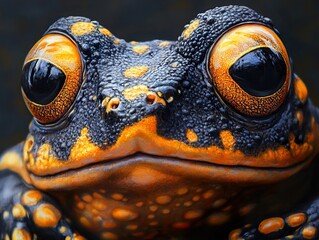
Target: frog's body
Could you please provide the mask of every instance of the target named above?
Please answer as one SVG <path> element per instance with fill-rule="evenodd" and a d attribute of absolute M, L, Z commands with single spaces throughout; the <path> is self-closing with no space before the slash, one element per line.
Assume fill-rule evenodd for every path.
<path fill-rule="evenodd" d="M 95 21 L 80 17 L 63 18 L 51 26 L 44 37 L 32 48 L 25 61 L 22 80 L 22 91 L 26 102 L 34 118 L 26 141 L 5 152 L 0 159 L 0 208 L 1 212 L 0 239 L 80 239 L 84 237 L 90 239 L 141 239 L 177 237 L 183 239 L 207 237 L 238 239 L 273 239 L 287 236 L 297 239 L 314 239 L 318 237 L 318 181 L 313 175 L 317 168 L 315 157 L 319 148 L 318 113 L 307 96 L 307 90 L 301 79 L 292 73 L 288 55 L 270 20 L 245 7 L 231 6 L 210 10 L 200 15 L 187 26 L 178 41 L 127 42 L 118 39 Z M 241 230 L 233 230 L 244 225 Z"/>

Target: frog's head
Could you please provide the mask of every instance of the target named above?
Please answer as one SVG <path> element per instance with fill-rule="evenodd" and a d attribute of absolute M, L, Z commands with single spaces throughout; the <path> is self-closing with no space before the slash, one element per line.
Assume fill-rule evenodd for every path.
<path fill-rule="evenodd" d="M 288 53 L 270 19 L 263 17 L 247 7 L 229 6 L 212 9 L 197 16 L 184 30 L 177 41 L 126 42 L 117 38 L 108 30 L 95 21 L 80 17 L 71 17 L 60 19 L 50 27 L 42 39 L 36 43 L 27 56 L 23 67 L 22 90 L 25 101 L 34 118 L 30 126 L 30 133 L 24 145 L 24 160 L 32 183 L 42 189 L 63 189 L 104 183 L 105 188 L 127 193 L 132 191 L 154 197 L 166 192 L 163 202 L 171 202 L 175 198 L 195 189 L 214 191 L 224 183 L 255 184 L 276 182 L 287 178 L 306 166 L 316 151 L 314 143 L 318 132 L 305 85 L 293 72 Z M 209 191 L 205 196 L 210 197 Z"/>

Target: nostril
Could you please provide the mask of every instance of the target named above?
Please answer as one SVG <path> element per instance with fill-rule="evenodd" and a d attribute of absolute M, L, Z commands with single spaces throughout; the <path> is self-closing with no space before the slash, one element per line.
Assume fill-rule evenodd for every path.
<path fill-rule="evenodd" d="M 110 100 L 109 105 L 110 109 L 117 109 L 120 103 L 120 102 L 118 98 L 114 98 Z"/>
<path fill-rule="evenodd" d="M 154 103 L 156 99 L 156 95 L 154 93 L 150 93 L 146 96 L 146 100 L 147 104 L 151 105 L 154 104 Z"/>

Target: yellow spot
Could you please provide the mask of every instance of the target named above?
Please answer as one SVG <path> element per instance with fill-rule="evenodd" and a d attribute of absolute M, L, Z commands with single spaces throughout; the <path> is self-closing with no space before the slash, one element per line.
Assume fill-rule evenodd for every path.
<path fill-rule="evenodd" d="M 133 45 L 139 44 L 139 42 L 135 41 L 134 41 L 129 42 Z"/>
<path fill-rule="evenodd" d="M 141 66 L 137 66 L 131 67 L 127 69 L 123 72 L 124 77 L 129 78 L 138 78 L 142 76 L 148 71 L 149 67 L 145 65 L 139 65 Z"/>
<path fill-rule="evenodd" d="M 111 232 L 104 232 L 103 234 L 102 232 L 102 237 L 103 239 L 114 240 L 118 239 L 118 236 L 115 234 Z"/>
<path fill-rule="evenodd" d="M 235 144 L 235 140 L 231 132 L 227 130 L 225 130 L 220 132 L 220 137 L 222 141 L 222 143 L 225 149 L 229 150 L 233 150 L 234 144 Z"/>
<path fill-rule="evenodd" d="M 167 100 L 168 103 L 171 103 L 174 99 L 171 95 Z"/>
<path fill-rule="evenodd" d="M 118 200 L 119 201 L 123 199 L 125 197 L 123 195 L 118 193 L 115 193 L 110 196 L 115 200 Z"/>
<path fill-rule="evenodd" d="M 170 65 L 175 68 L 176 67 L 178 66 L 178 62 L 175 62 Z"/>
<path fill-rule="evenodd" d="M 100 28 L 99 31 L 103 34 L 109 37 L 113 36 L 112 35 L 112 34 L 108 29 L 104 28 Z"/>
<path fill-rule="evenodd" d="M 33 219 L 35 223 L 38 227 L 53 227 L 57 224 L 61 217 L 61 215 L 60 211 L 50 204 L 44 203 L 45 204 L 41 204 L 38 208 L 36 208 L 34 212 Z"/>
<path fill-rule="evenodd" d="M 294 83 L 295 93 L 296 95 L 303 104 L 306 100 L 308 96 L 308 93 L 307 88 L 303 81 L 299 78 L 299 77 L 295 79 Z"/>
<path fill-rule="evenodd" d="M 3 214 L 3 218 L 5 219 L 9 217 L 9 212 L 8 211 L 4 211 Z"/>
<path fill-rule="evenodd" d="M 173 200 L 172 199 L 171 197 L 167 195 L 165 195 L 157 197 L 155 201 L 159 204 L 162 205 L 164 205 L 169 203 Z"/>
<path fill-rule="evenodd" d="M 138 216 L 138 214 L 128 209 L 120 208 L 114 208 L 112 212 L 112 217 L 117 220 L 124 221 L 128 221 L 136 219 Z"/>
<path fill-rule="evenodd" d="M 71 30 L 72 33 L 77 36 L 81 36 L 82 35 L 91 33 L 95 28 L 95 25 L 93 23 L 89 22 L 77 22 L 72 25 Z"/>
<path fill-rule="evenodd" d="M 187 220 L 191 220 L 199 218 L 203 215 L 203 211 L 201 210 L 191 210 L 187 211 L 184 215 L 184 218 Z"/>
<path fill-rule="evenodd" d="M 145 85 L 140 84 L 130 88 L 125 89 L 122 93 L 126 100 L 133 100 L 140 96 L 140 95 L 144 94 L 146 95 L 149 91 L 148 87 Z"/>
<path fill-rule="evenodd" d="M 15 228 L 12 234 L 12 240 L 31 240 L 31 236 L 29 232 L 27 230 L 23 229 L 21 229 Z"/>
<path fill-rule="evenodd" d="M 26 192 L 25 192 L 22 197 L 21 200 L 22 204 L 30 206 L 37 204 L 42 198 L 42 194 L 39 191 L 35 190 L 30 190 Z"/>
<path fill-rule="evenodd" d="M 171 45 L 171 42 L 167 41 L 163 41 L 159 43 L 159 47 L 163 48 L 167 47 Z"/>
<path fill-rule="evenodd" d="M 192 130 L 191 129 L 187 129 L 186 136 L 189 142 L 191 143 L 196 142 L 198 141 L 198 137 L 196 133 Z"/>
<path fill-rule="evenodd" d="M 135 53 L 140 54 L 140 55 L 143 54 L 149 50 L 149 46 L 147 45 L 135 45 L 137 46 L 133 46 L 132 49 Z"/>
<path fill-rule="evenodd" d="M 120 40 L 119 39 L 115 39 L 113 42 L 115 43 L 113 44 L 119 44 L 120 42 Z"/>
<path fill-rule="evenodd" d="M 67 230 L 65 226 L 61 226 L 63 227 L 60 227 L 59 231 L 61 231 L 59 232 L 63 234 L 64 232 L 65 234 Z"/>
<path fill-rule="evenodd" d="M 22 218 L 26 216 L 26 212 L 24 208 L 21 204 L 16 204 L 12 209 L 12 215 L 16 218 Z"/>
<path fill-rule="evenodd" d="M 184 30 L 183 35 L 184 38 L 189 38 L 193 31 L 196 30 L 199 25 L 200 21 L 198 20 L 199 19 L 195 20 Z"/>

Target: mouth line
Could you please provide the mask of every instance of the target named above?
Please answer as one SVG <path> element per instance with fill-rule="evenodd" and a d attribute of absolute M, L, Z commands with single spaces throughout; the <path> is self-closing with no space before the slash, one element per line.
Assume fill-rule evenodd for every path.
<path fill-rule="evenodd" d="M 72 168 L 62 171 L 51 174 L 43 175 L 38 175 L 34 173 L 31 173 L 34 177 L 39 178 L 47 178 L 58 177 L 62 175 L 69 175 L 76 174 L 82 171 L 86 171 L 92 169 L 103 168 L 109 169 L 113 167 L 118 167 L 126 165 L 131 163 L 144 162 L 153 162 L 159 164 L 179 165 L 180 164 L 192 165 L 196 165 L 208 168 L 219 168 L 228 169 L 241 171 L 245 171 L 278 172 L 285 172 L 299 167 L 306 164 L 310 159 L 305 159 L 304 161 L 296 163 L 287 167 L 258 167 L 243 165 L 233 165 L 221 164 L 199 160 L 195 160 L 182 158 L 154 155 L 139 152 L 128 156 L 109 160 L 105 160 L 97 162 L 90 163 L 77 168 Z"/>

